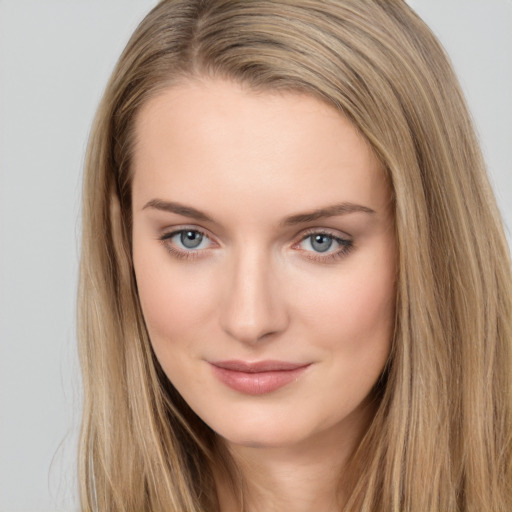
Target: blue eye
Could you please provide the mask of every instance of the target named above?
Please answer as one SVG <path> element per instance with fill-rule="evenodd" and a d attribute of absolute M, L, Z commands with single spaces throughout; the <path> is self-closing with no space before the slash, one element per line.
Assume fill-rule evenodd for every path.
<path fill-rule="evenodd" d="M 186 257 L 193 256 L 200 253 L 201 250 L 209 248 L 212 242 L 208 236 L 200 231 L 193 229 L 182 229 L 170 233 L 164 234 L 160 239 L 169 252 L 179 257 Z"/>
<path fill-rule="evenodd" d="M 337 249 L 340 244 L 335 238 L 334 236 L 321 233 L 315 233 L 307 236 L 302 240 L 300 244 L 304 250 L 313 251 L 319 253 L 325 253 L 334 248 Z"/>
<path fill-rule="evenodd" d="M 351 240 L 338 237 L 328 233 L 318 232 L 313 232 L 303 237 L 297 246 L 299 248 L 309 254 L 311 259 L 315 259 L 319 261 L 326 261 L 338 258 L 347 254 L 353 246 L 353 242 Z"/>
<path fill-rule="evenodd" d="M 310 235 L 309 238 L 311 247 L 317 252 L 323 253 L 329 250 L 332 246 L 334 242 L 333 237 L 323 234 L 316 234 L 314 235 Z"/>
<path fill-rule="evenodd" d="M 175 235 L 171 239 L 177 238 L 182 246 L 187 249 L 196 249 L 200 247 L 202 242 L 205 236 L 197 231 L 189 230 L 185 230 L 180 232 Z"/>

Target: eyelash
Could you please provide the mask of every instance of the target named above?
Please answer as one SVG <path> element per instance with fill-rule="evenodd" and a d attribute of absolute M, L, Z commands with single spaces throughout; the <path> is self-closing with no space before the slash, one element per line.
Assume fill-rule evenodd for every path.
<path fill-rule="evenodd" d="M 159 239 L 163 246 L 170 254 L 178 259 L 185 260 L 192 260 L 202 256 L 204 250 L 182 250 L 178 249 L 169 242 L 175 236 L 180 234 L 184 232 L 191 232 L 198 233 L 210 240 L 212 239 L 203 231 L 199 229 L 195 228 L 189 228 L 185 227 L 162 235 Z"/>
<path fill-rule="evenodd" d="M 333 234 L 333 233 L 326 230 L 318 229 L 311 229 L 302 235 L 301 239 L 293 245 L 294 248 L 309 238 L 312 238 L 313 236 L 322 235 L 330 238 L 339 245 L 338 249 L 324 254 L 322 253 L 311 251 L 304 251 L 306 258 L 323 263 L 328 263 L 336 261 L 346 256 L 354 247 L 353 241 L 347 238 L 342 238 Z"/>
<path fill-rule="evenodd" d="M 302 251 L 307 259 L 323 263 L 328 263 L 336 261 L 346 256 L 354 247 L 352 240 L 339 237 L 328 231 L 320 229 L 312 229 L 302 235 L 299 241 L 291 247 L 296 248 L 306 240 L 314 236 L 322 235 L 330 238 L 340 246 L 337 250 L 323 254 L 315 251 Z M 191 260 L 202 257 L 206 249 L 192 250 L 179 250 L 169 242 L 173 237 L 187 231 L 198 233 L 210 240 L 212 239 L 202 230 L 195 228 L 189 228 L 185 227 L 162 235 L 159 240 L 165 248 L 170 254 L 178 259 L 185 260 Z"/>

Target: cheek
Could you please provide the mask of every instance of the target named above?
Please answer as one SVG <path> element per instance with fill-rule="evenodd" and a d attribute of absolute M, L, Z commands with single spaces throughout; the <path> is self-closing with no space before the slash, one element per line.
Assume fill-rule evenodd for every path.
<path fill-rule="evenodd" d="M 395 272 L 392 260 L 384 264 L 360 260 L 357 265 L 348 265 L 331 279 L 330 283 L 324 287 L 324 291 L 319 287 L 313 289 L 308 301 L 301 301 L 303 323 L 300 331 L 310 333 L 309 338 L 322 355 L 322 380 L 317 384 L 323 391 L 317 395 L 324 397 L 317 404 L 326 411 L 326 424 L 334 422 L 356 410 L 364 402 L 383 370 L 390 352 L 394 326 L 395 300 Z"/>
<path fill-rule="evenodd" d="M 393 267 L 389 265 L 369 265 L 362 262 L 356 266 L 344 269 L 338 275 L 332 276 L 324 286 L 308 286 L 311 292 L 307 296 L 307 300 L 301 300 L 301 296 L 297 291 L 295 295 L 300 301 L 301 317 L 312 327 L 325 335 L 318 340 L 324 340 L 328 343 L 332 343 L 333 339 L 342 339 L 347 349 L 351 346 L 357 350 L 365 340 L 369 342 L 385 339 L 390 339 L 394 323 L 395 283 Z"/>
<path fill-rule="evenodd" d="M 208 272 L 200 271 L 189 272 L 185 265 L 173 262 L 170 256 L 162 250 L 163 255 L 157 254 L 149 257 L 139 258 L 134 250 L 134 264 L 139 296 L 144 317 L 151 341 L 157 355 L 162 352 L 173 348 L 176 344 L 187 343 L 197 337 L 198 331 L 211 325 L 215 311 L 216 299 L 216 286 Z M 167 342 L 173 340 L 172 344 Z"/>
<path fill-rule="evenodd" d="M 308 286 L 311 291 L 306 301 L 297 292 L 296 297 L 300 297 L 301 315 L 303 322 L 299 332 L 306 332 L 310 334 L 309 338 L 323 355 L 325 376 L 330 383 L 325 392 L 326 397 L 331 396 L 331 389 L 344 389 L 342 397 L 336 393 L 336 400 L 344 402 L 344 410 L 350 410 L 357 406 L 372 388 L 382 371 L 389 356 L 394 327 L 395 307 L 395 269 L 393 252 L 374 247 L 365 254 L 360 254 L 358 258 L 342 266 L 325 281 L 323 286 Z"/>

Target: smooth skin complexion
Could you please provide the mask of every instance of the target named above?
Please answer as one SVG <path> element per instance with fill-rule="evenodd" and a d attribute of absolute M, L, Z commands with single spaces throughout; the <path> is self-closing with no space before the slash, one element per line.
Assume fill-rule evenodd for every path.
<path fill-rule="evenodd" d="M 373 413 L 371 391 L 382 372 L 389 354 L 394 324 L 396 253 L 390 190 L 381 165 L 357 130 L 334 108 L 310 96 L 291 92 L 255 92 L 232 82 L 211 79 L 197 80 L 170 87 L 145 105 L 137 118 L 133 173 L 133 258 L 140 300 L 154 351 L 166 375 L 197 415 L 222 438 L 245 478 L 248 511 L 282 511 L 337 510 L 344 497 L 336 492 L 344 464 L 359 441 Z M 233 510 L 229 488 L 219 474 L 219 495 L 223 511 Z"/>

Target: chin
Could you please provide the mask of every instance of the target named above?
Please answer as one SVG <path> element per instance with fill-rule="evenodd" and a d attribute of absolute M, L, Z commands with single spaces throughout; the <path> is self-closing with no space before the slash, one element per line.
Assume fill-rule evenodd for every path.
<path fill-rule="evenodd" d="M 229 425 L 224 424 L 212 425 L 215 432 L 229 444 L 240 446 L 255 448 L 279 448 L 290 447 L 301 443 L 314 435 L 314 431 L 295 422 L 291 423 L 289 419 L 278 421 L 274 419 L 254 418 L 248 421 L 245 419 L 240 420 L 232 417 Z"/>
<path fill-rule="evenodd" d="M 283 431 L 282 431 L 275 435 L 271 432 L 247 433 L 249 432 L 229 432 L 228 435 L 223 435 L 219 434 L 222 439 L 231 445 L 237 446 L 241 446 L 249 448 L 262 448 L 273 449 L 290 447 L 299 443 L 303 438 L 295 436 Z"/>

